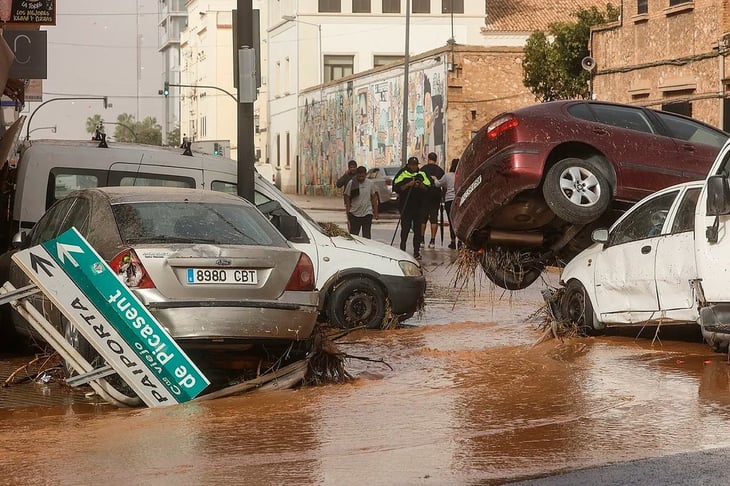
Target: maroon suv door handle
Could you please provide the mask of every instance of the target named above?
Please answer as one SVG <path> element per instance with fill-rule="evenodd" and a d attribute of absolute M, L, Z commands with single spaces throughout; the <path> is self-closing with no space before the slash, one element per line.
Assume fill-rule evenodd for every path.
<path fill-rule="evenodd" d="M 606 129 L 598 128 L 597 127 L 592 129 L 593 132 L 598 135 L 608 135 L 608 131 L 604 130 Z"/>
<path fill-rule="evenodd" d="M 643 246 L 641 249 L 641 253 L 643 254 L 647 254 L 651 252 L 651 246 L 647 245 L 648 246 Z"/>
<path fill-rule="evenodd" d="M 695 146 L 694 146 L 690 144 L 682 144 L 682 146 L 683 150 L 693 152 L 695 151 Z"/>

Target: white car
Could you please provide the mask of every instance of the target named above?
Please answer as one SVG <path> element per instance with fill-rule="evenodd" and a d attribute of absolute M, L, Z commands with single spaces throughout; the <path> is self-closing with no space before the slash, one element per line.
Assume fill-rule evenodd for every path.
<path fill-rule="evenodd" d="M 595 243 L 580 253 L 566 265 L 561 275 L 561 282 L 565 287 L 565 293 L 561 300 L 560 307 L 562 317 L 576 324 L 590 334 L 599 332 L 609 326 L 685 324 L 697 322 L 699 316 L 695 288 L 697 274 L 694 251 L 695 225 L 695 208 L 705 181 L 695 181 L 672 186 L 644 198 L 631 208 L 608 229 L 596 229 L 591 236 Z"/>

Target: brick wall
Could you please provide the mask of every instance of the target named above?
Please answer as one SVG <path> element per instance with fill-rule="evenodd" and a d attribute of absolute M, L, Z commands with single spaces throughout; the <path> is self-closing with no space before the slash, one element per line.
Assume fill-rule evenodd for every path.
<path fill-rule="evenodd" d="M 593 79 L 594 98 L 661 109 L 663 104 L 674 102 L 691 102 L 693 117 L 722 128 L 723 97 L 725 93 L 722 81 L 724 74 L 720 73 L 724 55 L 717 49 L 719 41 L 727 30 L 727 13 L 729 0 L 700 0 L 671 7 L 667 0 L 649 0 L 647 14 L 636 15 L 635 4 L 627 5 L 622 20 L 604 28 L 594 29 L 590 47 L 597 66 Z"/>
<path fill-rule="evenodd" d="M 522 48 L 483 48 L 472 46 L 455 47 L 454 58 L 456 68 L 448 74 L 448 108 L 447 113 L 448 139 L 446 161 L 459 157 L 471 138 L 471 132 L 477 130 L 487 123 L 495 116 L 502 112 L 536 103 L 536 99 L 522 83 Z"/>

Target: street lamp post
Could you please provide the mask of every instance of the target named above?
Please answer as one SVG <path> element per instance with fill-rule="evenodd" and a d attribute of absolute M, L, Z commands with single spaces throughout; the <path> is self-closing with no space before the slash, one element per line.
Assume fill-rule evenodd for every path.
<path fill-rule="evenodd" d="M 87 100 L 103 100 L 103 105 L 105 109 L 109 106 L 108 103 L 108 99 L 107 95 L 102 97 L 63 97 L 55 98 L 45 101 L 35 108 L 28 119 L 27 127 L 27 131 L 25 141 L 29 140 L 30 132 L 31 134 L 30 128 L 33 117 L 38 110 L 45 105 L 52 102 L 59 101 Z"/>
<path fill-rule="evenodd" d="M 43 130 L 51 130 L 53 134 L 57 132 L 57 127 L 55 124 L 54 126 L 41 127 L 33 128 L 35 129 L 31 130 L 30 131 L 31 134 L 36 131 Z"/>

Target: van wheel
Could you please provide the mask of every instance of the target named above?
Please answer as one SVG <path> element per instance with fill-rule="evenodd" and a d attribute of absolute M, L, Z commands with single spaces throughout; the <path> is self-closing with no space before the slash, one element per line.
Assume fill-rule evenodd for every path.
<path fill-rule="evenodd" d="M 340 328 L 347 329 L 360 326 L 364 326 L 370 329 L 379 329 L 383 322 L 386 310 L 386 299 L 383 291 L 375 282 L 366 278 L 351 278 L 337 284 L 334 288 L 328 300 L 328 314 L 330 324 Z"/>
<path fill-rule="evenodd" d="M 75 325 L 73 324 L 64 317 L 61 317 L 61 324 L 65 340 L 70 344 L 88 361 L 93 364 L 94 359 L 98 356 L 97 352 L 79 332 Z M 64 370 L 67 378 L 79 373 L 65 361 L 64 361 Z"/>
<path fill-rule="evenodd" d="M 567 222 L 575 224 L 584 224 L 594 221 L 604 213 L 610 204 L 611 196 L 610 186 L 604 175 L 592 164 L 584 160 L 576 158 L 568 158 L 561 160 L 551 167 L 546 176 L 543 186 L 543 194 L 546 202 L 552 211 L 560 218 Z"/>
<path fill-rule="evenodd" d="M 567 320 L 572 325 L 577 326 L 580 332 L 589 335 L 594 335 L 601 334 L 603 330 L 596 318 L 590 299 L 581 283 L 576 280 L 571 280 L 566 287 L 560 306 L 563 319 Z"/>

